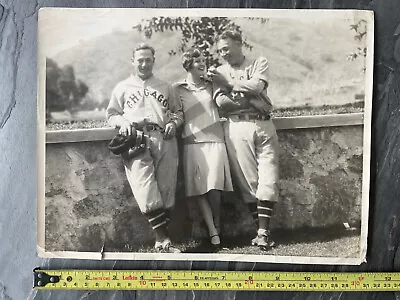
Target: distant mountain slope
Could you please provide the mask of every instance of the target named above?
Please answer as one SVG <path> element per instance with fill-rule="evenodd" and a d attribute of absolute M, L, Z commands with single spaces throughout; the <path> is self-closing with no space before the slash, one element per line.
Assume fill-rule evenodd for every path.
<path fill-rule="evenodd" d="M 246 39 L 253 47 L 252 51 L 246 51 L 246 55 L 255 56 L 262 55 L 268 58 L 270 66 L 270 82 L 269 93 L 274 102 L 276 107 L 315 106 L 350 103 L 355 101 L 355 95 L 363 91 L 363 63 L 362 59 L 351 62 L 345 58 L 360 45 L 353 39 L 354 33 L 350 31 L 349 22 L 339 21 L 331 21 L 315 24 L 308 22 L 303 23 L 291 20 L 277 19 L 270 20 L 265 24 L 253 20 L 241 19 L 237 21 L 242 27 Z M 124 32 L 118 31 L 84 42 L 79 45 L 59 53 L 53 58 L 60 65 L 70 64 L 74 66 L 76 78 L 83 80 L 90 88 L 90 95 L 95 101 L 100 102 L 109 97 L 112 90 L 117 82 L 129 76 L 131 69 L 130 61 L 132 49 L 143 39 L 135 30 Z M 178 45 L 181 33 L 175 32 L 165 32 L 161 34 L 155 34 L 149 42 L 156 48 L 156 60 L 155 73 L 160 77 L 172 83 L 185 76 L 180 60 L 180 56 L 170 56 L 167 52 Z"/>

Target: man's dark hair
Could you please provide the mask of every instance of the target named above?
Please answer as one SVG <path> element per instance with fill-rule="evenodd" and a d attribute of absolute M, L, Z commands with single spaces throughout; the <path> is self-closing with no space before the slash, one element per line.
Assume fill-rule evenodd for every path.
<path fill-rule="evenodd" d="M 215 42 L 219 42 L 217 41 L 228 39 L 228 38 L 241 44 L 243 42 L 241 33 L 239 31 L 230 29 L 224 30 L 221 34 L 216 36 L 215 41 Z"/>
<path fill-rule="evenodd" d="M 153 47 L 146 43 L 141 43 L 134 48 L 133 53 L 133 58 L 135 54 L 135 52 L 136 52 L 140 50 L 150 50 L 153 56 L 155 55 L 155 49 Z"/>

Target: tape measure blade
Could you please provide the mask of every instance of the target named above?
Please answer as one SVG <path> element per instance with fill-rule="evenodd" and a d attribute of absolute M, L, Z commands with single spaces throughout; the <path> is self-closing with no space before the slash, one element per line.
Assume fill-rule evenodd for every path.
<path fill-rule="evenodd" d="M 400 291 L 400 273 L 341 273 L 297 272 L 227 271 L 181 271 L 167 270 L 163 271 L 143 270 L 35 270 L 34 287 L 38 289 L 121 290 L 245 290 L 268 291 Z M 46 275 L 40 279 L 47 278 L 48 283 L 42 286 L 38 285 L 38 273 Z M 58 277 L 59 281 L 54 283 L 50 282 L 51 277 Z"/>

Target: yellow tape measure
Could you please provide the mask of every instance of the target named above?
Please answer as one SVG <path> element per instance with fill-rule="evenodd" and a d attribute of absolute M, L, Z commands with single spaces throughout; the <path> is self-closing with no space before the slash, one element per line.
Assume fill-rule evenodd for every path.
<path fill-rule="evenodd" d="M 210 271 L 178 271 L 174 270 L 166 271 L 142 270 L 46 270 L 34 269 L 34 288 L 44 290 L 152 290 L 217 290 L 278 291 L 400 291 L 400 273 L 332 273 L 310 272 L 288 272 Z"/>

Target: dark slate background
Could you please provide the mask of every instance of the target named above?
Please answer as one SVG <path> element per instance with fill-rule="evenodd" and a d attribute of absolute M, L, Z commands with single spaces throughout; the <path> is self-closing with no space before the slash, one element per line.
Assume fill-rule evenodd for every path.
<path fill-rule="evenodd" d="M 121 269 L 266 270 L 302 271 L 398 271 L 400 266 L 399 233 L 400 195 L 400 166 L 398 162 L 400 147 L 400 69 L 400 42 L 396 45 L 399 35 L 394 35 L 400 23 L 400 0 L 320 0 L 264 0 L 238 0 L 132 1 L 68 1 L 64 0 L 44 1 L 18 0 L 0 0 L 0 140 L 1 146 L 0 169 L 0 299 L 191 299 L 350 299 L 398 299 L 400 294 L 390 293 L 298 293 L 264 292 L 163 291 L 93 292 L 82 291 L 74 292 L 37 292 L 32 290 L 32 270 L 36 265 L 45 268 L 110 268 Z M 373 138 L 371 170 L 372 174 L 371 185 L 369 242 L 367 263 L 359 267 L 347 266 L 279 265 L 274 264 L 222 262 L 173 262 L 79 261 L 37 258 L 36 253 L 36 68 L 37 9 L 46 6 L 93 7 L 154 7 L 158 8 L 177 7 L 292 8 L 339 9 L 372 9 L 376 12 L 375 53 L 375 74 L 373 108 Z"/>

